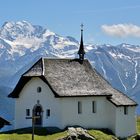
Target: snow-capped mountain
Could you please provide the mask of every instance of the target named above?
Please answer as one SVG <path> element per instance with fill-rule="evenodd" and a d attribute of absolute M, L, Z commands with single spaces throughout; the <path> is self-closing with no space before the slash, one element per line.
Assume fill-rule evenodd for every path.
<path fill-rule="evenodd" d="M 27 65 L 33 61 L 37 56 L 58 57 L 74 57 L 74 54 L 78 48 L 78 41 L 77 41 L 72 37 L 65 37 L 65 38 L 50 31 L 40 26 L 35 26 L 25 21 L 20 21 L 22 22 L 7 22 L 1 27 L 0 32 L 0 65 L 3 67 L 0 67 L 0 76 L 4 79 L 1 81 L 5 80 L 5 77 L 8 77 L 14 74 L 20 69 L 24 66 Z M 2 82 L 3 85 L 6 82 Z"/>
<path fill-rule="evenodd" d="M 95 46 L 94 49 L 90 50 L 87 55 L 88 55 L 89 60 L 91 61 L 93 65 L 98 71 L 100 73 L 112 84 L 112 86 L 122 91 L 133 98 L 139 102 L 140 102 L 140 92 L 139 94 L 140 88 L 140 46 L 136 46 L 127 44 L 120 44 L 122 45 L 115 46 L 109 45 Z"/>
<path fill-rule="evenodd" d="M 6 22 L 0 29 L 0 93 L 4 93 L 0 97 L 2 101 L 1 104 L 6 104 L 6 108 L 10 105 L 5 103 L 8 101 L 9 103 L 10 99 L 5 98 L 14 87 L 20 76 L 26 70 L 42 56 L 51 57 L 69 58 L 69 57 L 73 58 L 77 57 L 77 51 L 79 47 L 79 42 L 74 38 L 69 36 L 67 37 L 63 37 L 43 27 L 37 25 L 33 25 L 25 21 L 21 21 L 17 22 Z M 86 58 L 88 58 L 93 66 L 94 67 L 116 88 L 122 91 L 134 99 L 140 104 L 140 92 L 139 94 L 140 88 L 140 46 L 131 45 L 127 44 L 121 44 L 117 46 L 109 45 L 85 45 L 86 54 Z M 0 115 L 3 112 L 0 105 Z M 14 112 L 9 112 L 9 117 Z M 137 112 L 140 114 L 140 107 Z"/>

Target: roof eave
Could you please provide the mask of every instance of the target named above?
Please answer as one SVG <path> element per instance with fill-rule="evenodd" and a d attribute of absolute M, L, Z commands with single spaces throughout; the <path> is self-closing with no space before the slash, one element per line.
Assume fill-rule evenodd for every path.
<path fill-rule="evenodd" d="M 6 120 L 1 117 L 0 118 L 1 122 L 2 120 L 3 125 L 11 125 L 9 121 Z"/>
<path fill-rule="evenodd" d="M 71 98 L 76 97 L 94 97 L 92 96 L 97 97 L 102 97 L 100 96 L 105 97 L 109 97 L 113 95 L 74 95 L 76 96 L 72 95 L 73 96 L 69 95 L 59 95 L 54 97 L 61 98 L 68 98 L 73 97 Z"/>
<path fill-rule="evenodd" d="M 8 97 L 13 98 L 19 98 L 19 95 L 21 91 L 27 82 L 31 80 L 31 77 L 26 77 L 22 76 L 19 80 L 13 91 L 8 95 Z"/>
<path fill-rule="evenodd" d="M 111 98 L 107 98 L 107 100 L 111 102 L 111 103 L 117 107 L 130 106 L 138 106 L 138 104 L 136 103 L 132 104 L 128 104 L 124 105 L 120 104 L 119 105 L 114 102 L 111 100 L 109 99 Z"/>

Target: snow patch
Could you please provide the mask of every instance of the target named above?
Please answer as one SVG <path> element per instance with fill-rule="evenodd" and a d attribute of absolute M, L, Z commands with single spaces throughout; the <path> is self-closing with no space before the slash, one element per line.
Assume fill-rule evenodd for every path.
<path fill-rule="evenodd" d="M 47 29 L 43 35 L 43 38 L 50 36 L 54 36 L 55 34 L 55 33 L 50 31 L 50 30 Z"/>
<path fill-rule="evenodd" d="M 134 68 L 134 72 L 135 76 L 134 79 L 135 79 L 134 83 L 132 87 L 133 89 L 137 84 L 137 80 L 138 82 L 137 77 L 138 79 L 137 69 L 137 65 L 138 65 L 137 61 L 134 61 L 135 65 Z"/>
<path fill-rule="evenodd" d="M 102 67 L 104 77 L 107 79 L 106 71 L 103 66 L 102 64 L 101 69 Z"/>
<path fill-rule="evenodd" d="M 121 83 L 124 88 L 125 91 L 127 91 L 127 89 L 122 80 L 120 76 L 119 72 L 117 72 L 118 78 L 119 78 Z"/>

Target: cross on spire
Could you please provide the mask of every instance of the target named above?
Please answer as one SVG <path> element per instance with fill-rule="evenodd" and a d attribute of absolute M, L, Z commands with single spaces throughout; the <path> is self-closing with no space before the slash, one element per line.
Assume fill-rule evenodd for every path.
<path fill-rule="evenodd" d="M 84 51 L 83 38 L 83 26 L 85 25 L 81 24 L 81 39 L 80 46 L 78 51 L 79 57 L 80 62 L 83 63 L 85 51 Z"/>
<path fill-rule="evenodd" d="M 81 31 L 83 31 L 83 28 L 84 26 L 82 22 L 81 27 Z"/>

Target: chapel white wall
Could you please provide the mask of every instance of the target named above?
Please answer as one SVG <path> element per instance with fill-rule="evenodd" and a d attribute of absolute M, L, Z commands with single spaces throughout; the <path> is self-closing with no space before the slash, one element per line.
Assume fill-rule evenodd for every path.
<path fill-rule="evenodd" d="M 105 115 L 107 119 L 107 125 L 108 123 L 107 128 L 109 128 L 115 135 L 116 131 L 116 113 L 117 107 L 109 101 L 107 99 L 106 104 L 106 111 Z"/>
<path fill-rule="evenodd" d="M 60 128 L 63 128 L 67 126 L 73 125 L 77 125 L 89 128 L 107 128 L 114 129 L 114 123 L 113 125 L 114 119 L 114 114 L 113 109 L 115 108 L 112 108 L 110 102 L 106 100 L 106 97 L 78 97 L 72 98 L 74 97 L 62 98 L 55 98 L 54 95 L 46 83 L 45 83 L 39 78 L 32 78 L 24 87 L 21 92 L 19 98 L 16 99 L 15 108 L 15 128 L 19 128 L 32 126 L 31 125 L 31 120 L 27 119 L 26 118 L 26 109 L 28 109 L 32 110 L 35 105 L 37 104 L 37 100 L 39 100 L 41 105 L 42 105 L 44 111 L 43 116 L 43 125 L 46 126 L 56 126 Z M 78 101 L 82 101 L 82 114 L 78 114 Z M 96 113 L 92 113 L 92 101 L 96 101 Z M 47 118 L 46 115 L 46 109 L 50 109 L 51 113 L 51 116 Z M 41 93 L 37 93 L 37 88 L 38 86 L 42 87 L 42 91 Z M 111 122 L 109 121 L 112 120 Z"/>
<path fill-rule="evenodd" d="M 19 98 L 16 99 L 15 108 L 15 129 L 20 128 L 27 127 L 31 126 L 32 121 L 30 119 L 26 119 L 26 109 L 30 109 L 31 115 L 29 116 L 32 116 L 32 112 L 31 112 L 33 108 L 37 103 L 37 100 L 39 100 L 44 112 L 43 113 L 43 125 L 46 126 L 57 126 L 57 127 L 61 126 L 61 103 L 59 99 L 54 97 L 54 95 L 46 83 L 44 82 L 39 78 L 32 78 L 24 87 L 21 92 Z M 47 118 L 46 115 L 46 109 L 50 109 L 51 116 Z M 41 93 L 37 93 L 37 87 L 40 87 L 38 86 L 42 87 L 42 89 Z"/>
<path fill-rule="evenodd" d="M 63 129 L 67 126 L 71 126 L 76 125 L 81 126 L 87 128 L 108 128 L 112 130 L 117 136 L 124 137 L 134 134 L 136 131 L 135 111 L 135 107 L 129 107 L 128 110 L 128 115 L 124 115 L 124 111 L 123 107 L 117 107 L 109 101 L 104 96 L 82 97 L 71 97 L 59 98 L 55 98 L 54 95 L 48 85 L 39 78 L 35 77 L 37 78 L 32 78 L 24 87 L 21 92 L 19 98 L 16 99 L 15 106 L 15 129 L 20 128 L 26 127 L 30 127 L 32 121 L 28 119 L 27 121 L 26 116 L 26 109 L 28 109 L 32 110 L 35 105 L 37 104 L 37 100 L 39 100 L 41 105 L 42 106 L 44 111 L 43 114 L 43 126 L 53 126 L 58 127 Z M 78 115 L 78 101 L 81 101 L 82 105 L 82 113 Z M 92 113 L 92 101 L 96 101 L 96 113 Z M 50 109 L 51 116 L 47 118 L 46 115 L 46 109 Z M 41 93 L 37 93 L 37 87 L 40 87 L 38 86 L 42 87 L 42 91 Z"/>
<path fill-rule="evenodd" d="M 121 137 L 125 137 L 130 136 L 136 134 L 136 123 L 135 108 L 137 107 L 133 106 L 128 106 L 128 114 L 125 115 L 124 112 L 124 107 L 122 106 L 123 107 L 119 107 L 117 108 L 116 117 L 116 133 L 115 131 L 116 136 Z"/>
<path fill-rule="evenodd" d="M 63 127 L 75 125 L 78 125 L 87 128 L 107 128 L 115 130 L 115 123 L 114 125 L 115 117 L 114 112 L 115 112 L 112 107 L 112 104 L 109 103 L 109 101 L 107 101 L 106 97 L 101 97 L 102 96 L 98 97 L 85 97 L 67 98 L 63 98 L 62 101 L 62 121 Z M 82 103 L 82 113 L 80 114 L 78 114 L 78 101 L 81 101 Z M 92 110 L 92 101 L 96 101 L 96 113 L 93 113 Z"/>

